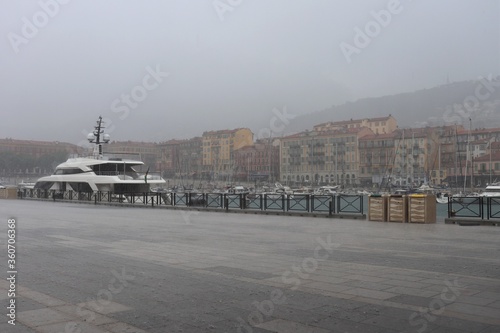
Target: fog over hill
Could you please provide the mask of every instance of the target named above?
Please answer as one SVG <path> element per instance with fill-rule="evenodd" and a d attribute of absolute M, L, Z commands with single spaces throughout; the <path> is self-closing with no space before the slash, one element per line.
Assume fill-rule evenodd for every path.
<path fill-rule="evenodd" d="M 315 125 L 323 122 L 386 116 L 390 114 L 397 119 L 399 127 L 411 127 L 434 126 L 457 124 L 461 124 L 468 128 L 470 117 L 473 128 L 483 128 L 500 127 L 500 85 L 499 76 L 447 84 L 433 88 L 393 95 L 374 98 L 365 98 L 308 114 L 298 116 L 291 120 L 285 132 L 290 133 L 311 129 Z"/>

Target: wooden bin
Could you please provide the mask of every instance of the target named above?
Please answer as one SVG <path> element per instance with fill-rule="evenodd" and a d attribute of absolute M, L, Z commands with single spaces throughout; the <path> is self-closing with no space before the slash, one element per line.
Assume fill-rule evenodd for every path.
<path fill-rule="evenodd" d="M 376 196 L 370 195 L 368 198 L 368 221 L 380 221 L 384 222 L 387 221 L 387 208 L 388 196 Z"/>
<path fill-rule="evenodd" d="M 0 189 L 0 199 L 16 199 L 17 197 L 17 188 L 6 188 L 4 189 Z"/>
<path fill-rule="evenodd" d="M 436 223 L 436 199 L 435 195 L 421 194 L 415 194 L 409 196 L 408 210 L 409 214 L 409 223 Z"/>
<path fill-rule="evenodd" d="M 388 197 L 388 222 L 398 222 L 402 223 L 408 221 L 408 213 L 407 200 L 407 196 L 403 195 L 392 195 Z"/>

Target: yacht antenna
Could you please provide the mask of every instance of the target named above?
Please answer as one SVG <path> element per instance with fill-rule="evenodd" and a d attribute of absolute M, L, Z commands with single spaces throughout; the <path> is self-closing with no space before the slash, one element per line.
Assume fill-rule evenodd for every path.
<path fill-rule="evenodd" d="M 104 128 L 102 118 L 100 115 L 97 123 L 93 132 L 89 133 L 87 137 L 88 141 L 95 144 L 94 151 L 94 157 L 98 159 L 102 159 L 103 157 L 103 150 L 102 145 L 103 143 L 107 143 L 110 141 L 110 137 L 108 134 L 104 134 Z M 102 138 L 101 136 L 102 133 Z"/>

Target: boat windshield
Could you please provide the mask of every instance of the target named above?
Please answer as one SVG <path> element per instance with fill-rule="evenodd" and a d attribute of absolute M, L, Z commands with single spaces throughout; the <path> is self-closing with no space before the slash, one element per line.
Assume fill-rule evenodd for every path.
<path fill-rule="evenodd" d="M 79 168 L 59 168 L 55 170 L 54 174 L 57 175 L 70 174 L 74 174 L 83 173 L 84 171 Z"/>
<path fill-rule="evenodd" d="M 92 170 L 94 171 L 96 175 L 105 176 L 121 176 L 121 175 L 130 177 L 134 179 L 138 179 L 139 175 L 134 169 L 131 165 L 123 163 L 107 163 L 101 164 L 91 166 Z"/>

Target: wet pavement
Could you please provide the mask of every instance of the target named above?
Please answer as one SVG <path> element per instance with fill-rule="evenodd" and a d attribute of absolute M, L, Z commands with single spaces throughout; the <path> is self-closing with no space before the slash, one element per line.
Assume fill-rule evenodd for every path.
<path fill-rule="evenodd" d="M 235 214 L 143 208 L 109 207 L 69 203 L 14 200 L 0 200 L 1 236 L 0 270 L 8 278 L 7 219 L 16 219 L 16 326 L 7 323 L 10 281 L 0 280 L 0 300 L 5 313 L 0 325 L 0 332 L 255 332 L 388 332 L 500 332 L 500 227 L 433 224 L 427 225 L 373 222 L 357 220 Z"/>

